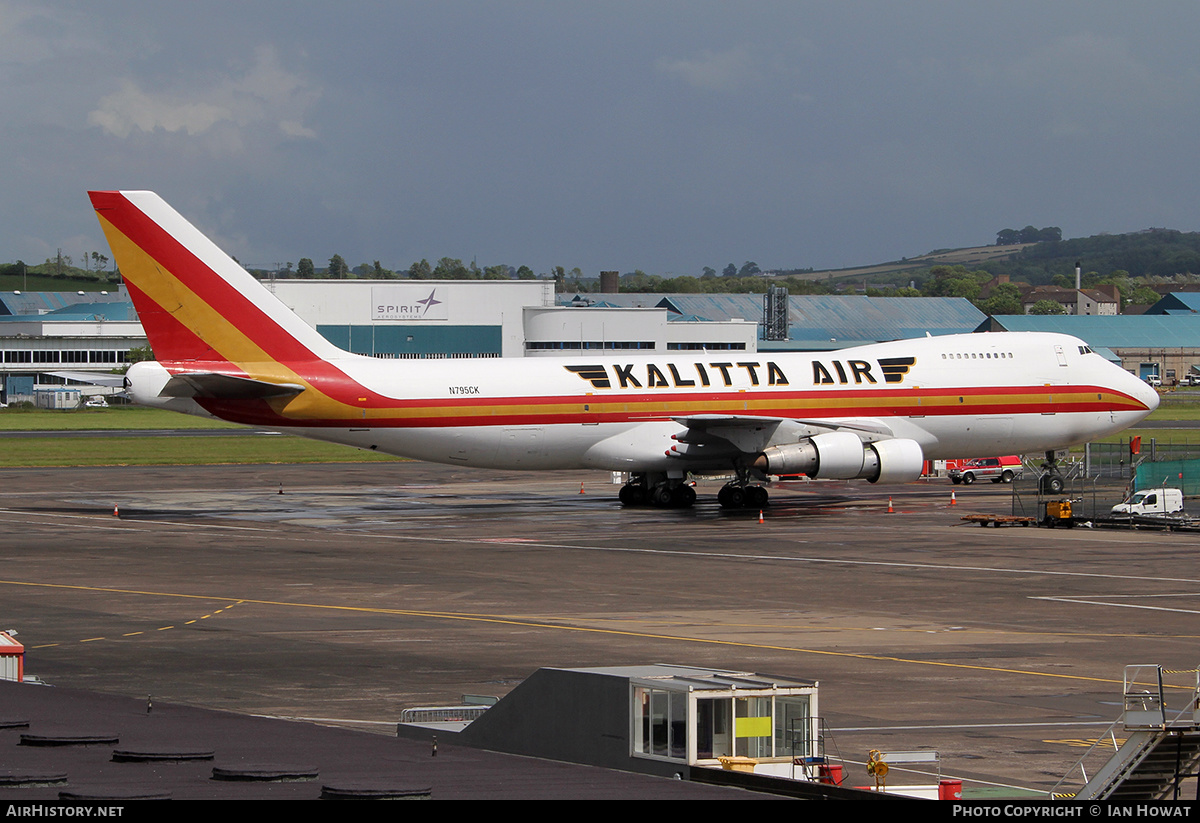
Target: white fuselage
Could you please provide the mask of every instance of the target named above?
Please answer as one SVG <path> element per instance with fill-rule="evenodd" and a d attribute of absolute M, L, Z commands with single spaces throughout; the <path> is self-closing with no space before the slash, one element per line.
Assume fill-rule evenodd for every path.
<path fill-rule="evenodd" d="M 925 337 L 820 353 L 671 352 L 650 357 L 601 352 L 558 358 L 396 361 L 353 356 L 323 362 L 330 369 L 310 382 L 323 393 L 341 397 L 337 416 L 300 397 L 270 401 L 271 417 L 248 417 L 220 408 L 216 416 L 427 461 L 468 466 L 523 469 L 590 468 L 642 472 L 725 469 L 735 454 L 752 455 L 767 446 L 798 442 L 818 432 L 844 426 L 867 433 L 865 440 L 900 438 L 916 441 L 927 459 L 1033 452 L 1067 447 L 1116 432 L 1144 418 L 1158 403 L 1158 395 L 1133 375 L 1108 362 L 1071 336 L 1030 333 L 1000 333 Z M 185 363 L 145 364 L 130 369 L 130 391 L 136 402 L 207 415 L 213 408 L 202 400 L 158 396 L 170 373 L 189 370 Z M 699 424 L 731 444 L 702 459 L 683 459 L 671 450 L 676 438 Z M 303 378 L 303 364 L 289 364 Z"/>

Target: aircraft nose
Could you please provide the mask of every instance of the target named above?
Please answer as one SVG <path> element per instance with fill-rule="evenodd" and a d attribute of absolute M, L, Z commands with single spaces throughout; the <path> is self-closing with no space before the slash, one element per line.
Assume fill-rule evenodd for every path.
<path fill-rule="evenodd" d="M 1150 411 L 1154 410 L 1158 407 L 1161 398 L 1157 390 L 1143 381 L 1138 380 L 1142 385 L 1142 389 L 1145 394 L 1141 399 L 1146 404 Z"/>
<path fill-rule="evenodd" d="M 1160 402 L 1160 396 L 1156 389 L 1148 384 L 1143 380 L 1127 372 L 1127 377 L 1132 382 L 1130 393 L 1135 398 L 1147 407 L 1148 413 L 1154 411 L 1158 406 Z"/>

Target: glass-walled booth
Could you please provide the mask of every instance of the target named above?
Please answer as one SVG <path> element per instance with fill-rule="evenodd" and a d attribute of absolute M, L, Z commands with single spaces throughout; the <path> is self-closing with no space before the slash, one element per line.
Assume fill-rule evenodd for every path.
<path fill-rule="evenodd" d="M 636 757 L 662 758 L 694 765 L 719 765 L 721 758 L 737 757 L 791 763 L 797 759 L 809 759 L 821 755 L 818 734 L 817 682 L 786 681 L 752 673 L 726 672 L 680 667 L 653 677 L 631 678 L 631 753 Z"/>

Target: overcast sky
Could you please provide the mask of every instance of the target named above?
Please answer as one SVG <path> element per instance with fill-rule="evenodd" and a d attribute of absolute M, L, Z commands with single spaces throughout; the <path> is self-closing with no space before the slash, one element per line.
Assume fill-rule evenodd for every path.
<path fill-rule="evenodd" d="M 378 260 L 391 269 L 444 256 L 547 270 L 555 265 L 681 275 L 754 259 L 762 268 L 850 266 L 921 254 L 935 248 L 992 243 L 999 228 L 1058 225 L 1068 237 L 1160 227 L 1200 230 L 1200 46 L 1200 4 L 1105 2 L 749 2 L 454 2 L 188 2 L 0 0 L 0 98 L 3 102 L 0 207 L 0 259 L 39 262 L 56 253 L 108 252 L 84 192 L 89 189 L 153 189 L 242 262 L 259 267 L 310 257 L 321 267 L 337 252 L 351 265 Z"/>

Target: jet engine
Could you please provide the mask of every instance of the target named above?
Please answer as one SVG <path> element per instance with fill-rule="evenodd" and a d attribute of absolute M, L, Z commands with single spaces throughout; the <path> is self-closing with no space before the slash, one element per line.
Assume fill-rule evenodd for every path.
<path fill-rule="evenodd" d="M 864 444 L 858 436 L 849 432 L 833 432 L 817 435 L 803 442 L 769 447 L 757 456 L 753 463 L 753 467 L 769 474 L 805 474 L 812 478 L 831 479 L 849 479 L 864 478 L 873 483 L 878 482 L 891 483 L 912 480 L 920 477 L 924 460 L 920 445 L 912 439 L 893 439 Z"/>

